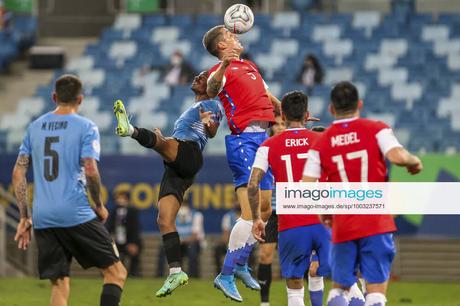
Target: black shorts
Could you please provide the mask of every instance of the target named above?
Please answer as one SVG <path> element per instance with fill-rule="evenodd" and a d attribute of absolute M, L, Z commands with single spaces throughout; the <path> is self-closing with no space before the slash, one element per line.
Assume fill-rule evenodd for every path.
<path fill-rule="evenodd" d="M 183 202 L 184 193 L 193 183 L 195 176 L 199 171 L 203 164 L 203 159 L 202 152 L 199 146 L 196 142 L 178 140 L 179 144 L 176 160 L 172 163 L 164 162 L 164 166 L 165 170 L 161 182 L 159 194 L 159 199 L 160 199 L 168 195 L 174 195 L 178 200 L 180 204 Z"/>
<path fill-rule="evenodd" d="M 74 257 L 83 268 L 95 267 L 104 269 L 119 261 L 119 254 L 111 236 L 103 224 L 98 219 L 93 220 L 73 227 L 61 228 L 34 229 L 38 250 L 38 266 L 40 279 L 54 279 L 69 276 L 72 258 Z"/>
<path fill-rule="evenodd" d="M 265 229 L 265 243 L 277 243 L 278 241 L 278 218 L 275 210 L 272 210 L 272 213 L 267 222 Z"/>

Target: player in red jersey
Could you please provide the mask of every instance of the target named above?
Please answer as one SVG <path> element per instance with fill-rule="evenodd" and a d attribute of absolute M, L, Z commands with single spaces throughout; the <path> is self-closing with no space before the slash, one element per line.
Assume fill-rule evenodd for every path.
<path fill-rule="evenodd" d="M 302 179 L 307 182 L 315 182 L 324 173 L 330 182 L 385 182 L 387 175 L 386 158 L 393 164 L 405 167 L 412 174 L 418 174 L 422 169 L 422 164 L 419 158 L 411 154 L 402 147 L 394 135 L 390 127 L 382 122 L 364 119 L 359 117 L 362 106 L 356 87 L 348 82 L 341 82 L 334 87 L 331 93 L 331 100 L 330 111 L 336 120 L 321 136 L 309 151 Z M 341 306 L 348 305 L 344 290 L 348 290 L 356 281 L 356 270 L 358 266 L 360 272 L 366 283 L 366 306 L 383 306 L 386 302 L 385 296 L 392 263 L 395 253 L 395 249 L 392 234 L 397 229 L 391 215 L 336 215 L 332 216 L 322 216 L 322 222 L 332 225 L 332 251 L 331 262 L 333 285 L 328 297 L 328 306 Z"/>
<path fill-rule="evenodd" d="M 301 92 L 295 91 L 285 95 L 282 100 L 282 116 L 287 126 L 287 130 L 265 141 L 258 149 L 248 186 L 248 195 L 254 224 L 252 232 L 257 239 L 263 241 L 261 235 L 265 230 L 265 224 L 260 217 L 259 208 L 259 183 L 271 166 L 276 182 L 290 182 L 301 181 L 303 168 L 307 157 L 307 153 L 311 145 L 322 134 L 305 129 L 305 123 L 308 117 L 308 97 Z M 278 215 L 279 247 L 278 246 L 282 277 L 286 279 L 288 300 L 288 306 L 304 306 L 304 296 L 303 279 L 310 266 L 310 258 L 315 250 L 319 260 L 319 267 L 309 277 L 310 300 L 313 306 L 321 306 L 324 286 L 323 277 L 329 274 L 330 270 L 329 265 L 330 233 L 321 223 L 317 215 Z"/>
<path fill-rule="evenodd" d="M 247 259 L 256 241 L 251 234 L 252 219 L 247 196 L 247 183 L 258 146 L 269 137 L 265 131 L 274 120 L 274 108 L 279 109 L 279 100 L 270 93 L 255 64 L 249 61 L 240 59 L 243 48 L 236 35 L 226 30 L 224 26 L 216 26 L 208 31 L 203 37 L 203 45 L 209 53 L 218 58 L 221 61 L 209 70 L 208 87 L 207 93 L 212 98 L 218 96 L 223 104 L 232 134 L 226 136 L 226 150 L 228 163 L 232 173 L 238 200 L 242 212 L 241 217 L 234 226 L 230 235 L 228 251 L 226 255 L 221 273 L 217 276 L 214 282 L 215 287 L 221 290 L 226 296 L 241 303 L 242 299 L 235 285 L 234 276 L 241 279 L 245 285 L 254 290 L 260 290 L 260 285 L 250 274 L 247 267 Z M 269 171 L 261 182 L 261 193 L 262 209 L 268 213 L 263 214 L 268 218 L 270 212 L 271 192 L 274 179 Z"/>

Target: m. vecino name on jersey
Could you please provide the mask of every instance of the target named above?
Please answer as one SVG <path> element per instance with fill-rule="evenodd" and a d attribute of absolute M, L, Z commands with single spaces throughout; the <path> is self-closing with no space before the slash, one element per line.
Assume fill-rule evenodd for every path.
<path fill-rule="evenodd" d="M 359 143 L 360 141 L 360 139 L 358 137 L 356 132 L 350 132 L 350 133 L 338 135 L 331 138 L 331 145 L 332 147 L 349 145 L 352 144 Z"/>
<path fill-rule="evenodd" d="M 308 138 L 300 138 L 298 139 L 285 139 L 285 146 L 288 147 L 309 146 Z"/>
<path fill-rule="evenodd" d="M 63 130 L 67 129 L 68 123 L 67 121 L 53 121 L 49 122 L 43 122 L 42 125 L 41 130 L 55 131 L 56 130 Z"/>

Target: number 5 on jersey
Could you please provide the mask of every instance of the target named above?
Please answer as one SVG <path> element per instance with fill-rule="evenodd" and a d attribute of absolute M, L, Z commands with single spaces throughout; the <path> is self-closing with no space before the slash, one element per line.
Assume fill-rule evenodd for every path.
<path fill-rule="evenodd" d="M 53 137 L 46 137 L 45 139 L 44 154 L 45 158 L 44 163 L 44 176 L 46 180 L 50 182 L 55 180 L 58 176 L 59 172 L 59 155 L 57 151 L 52 149 L 52 143 L 59 143 L 59 136 Z"/>

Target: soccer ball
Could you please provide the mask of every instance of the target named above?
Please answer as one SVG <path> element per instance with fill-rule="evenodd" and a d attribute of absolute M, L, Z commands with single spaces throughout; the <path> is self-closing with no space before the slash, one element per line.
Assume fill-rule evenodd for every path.
<path fill-rule="evenodd" d="M 254 21 L 254 16 L 252 10 L 247 6 L 243 4 L 235 4 L 228 8 L 224 16 L 224 23 L 226 28 L 231 32 L 236 34 L 240 34 L 245 33 L 251 29 L 253 25 Z"/>

